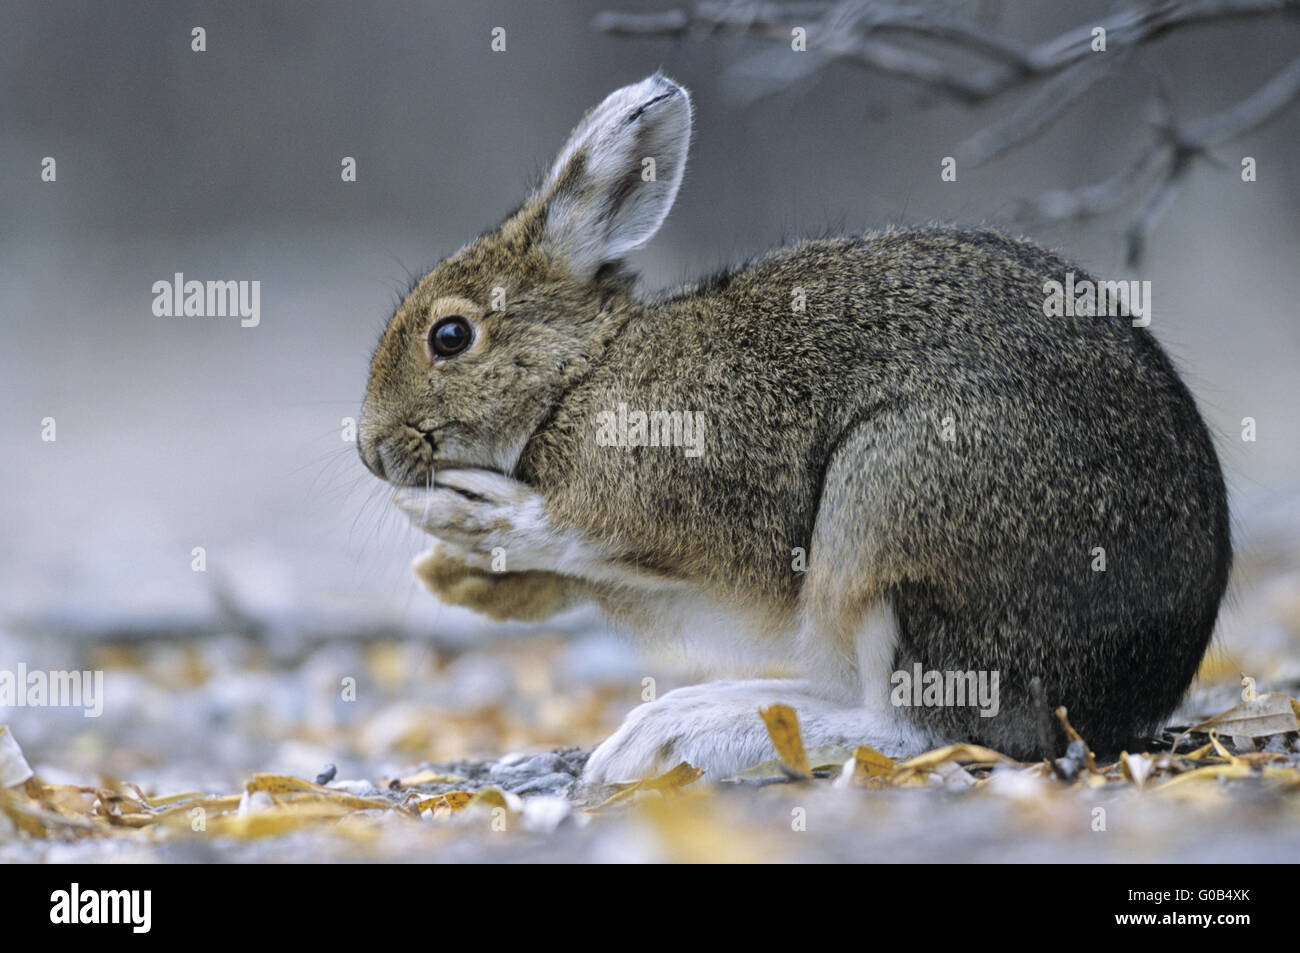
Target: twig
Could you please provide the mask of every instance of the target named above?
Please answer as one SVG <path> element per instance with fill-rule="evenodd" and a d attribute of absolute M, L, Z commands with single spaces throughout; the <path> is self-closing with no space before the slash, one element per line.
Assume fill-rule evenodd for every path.
<path fill-rule="evenodd" d="M 757 0 L 702 0 L 688 7 L 650 14 L 604 12 L 595 19 L 594 28 L 614 35 L 682 37 L 690 33 L 748 35 L 789 47 L 793 27 L 806 28 L 813 69 L 836 61 L 903 79 L 967 105 L 982 103 L 1032 83 L 1040 83 L 1034 94 L 1010 113 L 960 144 L 955 152 L 967 166 L 985 162 L 1038 135 L 1110 73 L 1123 54 L 1170 33 L 1194 26 L 1300 11 L 1300 0 L 1143 0 L 1020 51 L 978 26 L 952 19 L 946 7 L 933 3 L 898 5 L 871 0 L 780 3 Z M 1089 218 L 1115 209 L 1132 195 L 1137 209 L 1125 232 L 1126 258 L 1131 267 L 1139 261 L 1153 232 L 1197 160 L 1210 158 L 1207 150 L 1271 119 L 1300 93 L 1299 57 L 1259 90 L 1227 110 L 1191 123 L 1163 122 L 1150 146 L 1132 164 L 1104 181 L 1069 190 L 1054 190 L 1022 205 L 1020 216 L 1049 221 Z M 1106 52 L 1093 51 L 1094 30 L 1105 29 Z M 897 44 L 899 38 L 929 44 L 930 51 Z"/>
<path fill-rule="evenodd" d="M 788 45 L 794 26 L 808 27 L 811 48 L 835 59 L 920 83 L 969 103 L 987 100 L 1031 80 L 1056 74 L 1089 57 L 1103 55 L 1092 51 L 1093 31 L 1097 26 L 1106 30 L 1108 52 L 1134 47 L 1181 28 L 1211 22 L 1274 14 L 1297 7 L 1297 0 L 1158 0 L 1129 8 L 1065 32 L 1022 53 L 976 27 L 945 19 L 943 11 L 927 6 L 896 6 L 871 0 L 852 0 L 846 3 L 723 2 L 703 0 L 688 8 L 650 14 L 603 11 L 592 24 L 598 31 L 627 36 L 681 36 L 691 31 L 751 35 Z M 875 39 L 873 34 L 906 34 L 998 62 L 971 75 L 964 69 L 927 54 Z"/>
<path fill-rule="evenodd" d="M 1041 222 L 1085 219 L 1117 209 L 1127 194 L 1138 192 L 1139 205 L 1125 232 L 1125 261 L 1131 268 L 1141 261 L 1150 235 L 1169 208 L 1176 193 L 1197 160 L 1211 160 L 1210 149 L 1267 122 L 1300 94 L 1300 57 L 1296 58 L 1261 88 L 1229 108 L 1196 121 L 1180 124 L 1168 117 L 1157 129 L 1157 137 L 1132 165 L 1103 181 L 1074 189 L 1049 192 L 1023 207 L 1021 217 Z M 1136 188 L 1148 177 L 1150 181 L 1141 189 Z"/>
<path fill-rule="evenodd" d="M 1088 93 L 1097 82 L 1109 73 L 1112 61 L 1095 58 L 1077 63 L 1070 68 L 1048 79 L 1028 98 L 1006 116 L 968 138 L 957 147 L 955 154 L 965 168 L 977 166 L 999 156 L 1044 130 L 1061 115 Z"/>

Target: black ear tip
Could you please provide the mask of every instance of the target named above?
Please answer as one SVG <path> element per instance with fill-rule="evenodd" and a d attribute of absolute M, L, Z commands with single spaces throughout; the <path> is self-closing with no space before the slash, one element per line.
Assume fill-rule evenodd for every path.
<path fill-rule="evenodd" d="M 687 91 L 685 87 L 679 83 L 663 74 L 656 74 L 659 84 L 667 90 L 679 95 L 687 95 Z"/>
<path fill-rule="evenodd" d="M 649 92 L 649 96 L 629 111 L 623 122 L 630 125 L 656 107 L 666 103 L 684 103 L 689 113 L 690 107 L 689 96 L 684 88 L 658 73 L 648 79 L 655 81 Z"/>
<path fill-rule="evenodd" d="M 670 92 L 686 94 L 686 90 L 684 86 L 671 78 L 663 72 L 662 67 L 646 78 L 645 82 L 651 84 L 662 92 Z"/>

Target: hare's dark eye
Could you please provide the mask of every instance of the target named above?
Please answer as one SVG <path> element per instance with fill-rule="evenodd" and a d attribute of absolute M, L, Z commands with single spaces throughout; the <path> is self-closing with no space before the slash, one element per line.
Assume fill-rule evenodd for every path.
<path fill-rule="evenodd" d="M 471 342 L 473 334 L 470 324 L 463 316 L 451 316 L 438 320 L 429 331 L 429 346 L 434 355 L 441 357 L 451 357 L 465 349 Z"/>

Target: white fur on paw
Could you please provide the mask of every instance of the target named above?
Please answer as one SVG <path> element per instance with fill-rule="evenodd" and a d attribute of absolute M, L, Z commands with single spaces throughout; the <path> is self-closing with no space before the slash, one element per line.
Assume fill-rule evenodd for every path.
<path fill-rule="evenodd" d="M 505 548 L 518 541 L 519 531 L 533 519 L 532 511 L 540 507 L 540 497 L 524 484 L 499 474 L 475 470 L 451 470 L 437 474 L 432 488 L 402 487 L 394 494 L 394 502 L 416 527 L 471 554 L 486 555 L 495 547 Z"/>
<path fill-rule="evenodd" d="M 518 507 L 538 494 L 525 483 L 493 471 L 478 469 L 450 469 L 435 472 L 435 487 L 446 487 L 471 493 L 494 505 L 506 507 Z"/>
<path fill-rule="evenodd" d="M 638 706 L 626 718 L 618 730 L 592 753 L 584 772 L 584 780 L 591 783 L 632 782 L 669 769 L 684 761 L 703 770 L 706 778 L 717 780 L 776 756 L 758 709 L 782 699 L 785 681 L 761 681 L 708 683 L 674 690 L 657 700 Z"/>
<path fill-rule="evenodd" d="M 599 784 L 636 781 L 665 771 L 684 761 L 703 770 L 708 778 L 718 780 L 776 755 L 757 709 L 742 711 L 735 708 L 684 703 L 670 693 L 659 700 L 641 705 L 630 713 L 616 732 L 593 751 L 584 771 L 584 781 Z"/>
<path fill-rule="evenodd" d="M 774 703 L 787 704 L 797 712 L 806 747 L 837 743 L 849 747 L 865 743 L 895 758 L 922 750 L 927 746 L 894 712 L 879 713 L 849 708 L 810 694 L 806 682 L 773 679 L 707 683 L 678 689 L 633 710 L 614 734 L 595 749 L 585 767 L 583 781 L 592 785 L 636 781 L 686 762 L 702 770 L 707 779 L 720 780 L 777 755 L 758 710 Z"/>

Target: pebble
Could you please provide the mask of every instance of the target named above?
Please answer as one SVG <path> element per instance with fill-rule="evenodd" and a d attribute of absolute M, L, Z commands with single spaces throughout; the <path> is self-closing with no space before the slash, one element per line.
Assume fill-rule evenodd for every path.
<path fill-rule="evenodd" d="M 569 774 L 556 772 L 525 779 L 519 783 L 510 785 L 507 789 L 513 793 L 520 795 L 533 794 L 560 795 L 568 796 L 575 782 L 575 777 Z"/>

